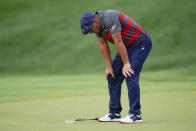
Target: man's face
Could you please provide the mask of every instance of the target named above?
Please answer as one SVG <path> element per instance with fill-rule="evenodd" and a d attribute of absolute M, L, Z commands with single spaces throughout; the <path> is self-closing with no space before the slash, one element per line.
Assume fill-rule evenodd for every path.
<path fill-rule="evenodd" d="M 99 33 L 100 31 L 100 24 L 98 18 L 95 18 L 91 27 L 90 34 L 95 33 Z"/>

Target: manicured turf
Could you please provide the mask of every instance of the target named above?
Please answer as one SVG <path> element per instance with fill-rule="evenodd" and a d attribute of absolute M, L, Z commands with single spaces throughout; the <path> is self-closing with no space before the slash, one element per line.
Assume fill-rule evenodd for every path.
<path fill-rule="evenodd" d="M 196 77 L 185 75 L 170 71 L 165 71 L 163 72 L 146 72 L 141 75 L 141 93 L 142 113 L 144 123 L 140 124 L 126 125 L 118 123 L 100 123 L 93 121 L 78 122 L 74 124 L 65 124 L 64 120 L 71 120 L 77 118 L 89 118 L 103 116 L 108 110 L 108 102 L 109 98 L 108 95 L 107 84 L 104 78 L 104 75 L 66 75 L 40 76 L 0 76 L 0 131 L 9 131 L 13 130 L 18 131 L 51 131 L 57 130 L 68 131 L 106 131 L 104 130 L 112 131 L 126 130 L 149 131 L 155 130 L 164 131 L 195 131 L 196 129 L 195 122 L 196 124 L 196 104 L 194 101 L 196 98 Z M 122 116 L 127 115 L 128 109 L 127 91 L 125 83 L 123 84 L 122 101 L 123 110 L 122 112 Z"/>
<path fill-rule="evenodd" d="M 113 0 L 100 0 L 98 1 L 86 0 L 0 0 L 0 131 L 33 131 L 37 130 L 46 131 L 103 131 L 126 131 L 124 130 L 149 131 L 155 130 L 164 131 L 196 131 L 196 105 L 195 101 L 196 97 L 196 56 L 195 52 L 196 30 L 195 0 L 183 1 L 185 0 L 133 0 L 129 1 Z M 64 120 L 71 120 L 77 118 L 89 118 L 102 116 L 108 112 L 108 95 L 107 84 L 104 78 L 104 74 L 105 64 L 98 47 L 95 35 L 83 36 L 80 30 L 80 18 L 81 14 L 87 11 L 93 12 L 108 9 L 113 9 L 121 11 L 136 20 L 148 33 L 151 36 L 153 44 L 152 50 L 144 66 L 143 71 L 149 71 L 142 74 L 141 85 L 141 99 L 144 124 L 124 125 L 117 123 L 100 123 L 93 121 L 80 122 L 73 124 L 65 124 Z M 124 83 L 122 95 L 122 103 L 123 107 L 122 116 L 127 115 L 128 109 L 128 105 L 126 85 Z M 112 45 L 112 57 L 116 51 Z"/>

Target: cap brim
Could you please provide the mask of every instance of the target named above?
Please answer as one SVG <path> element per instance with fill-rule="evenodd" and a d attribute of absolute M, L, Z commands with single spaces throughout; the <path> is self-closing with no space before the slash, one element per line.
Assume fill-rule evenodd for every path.
<path fill-rule="evenodd" d="M 81 29 L 82 33 L 85 35 L 87 35 L 90 31 L 93 24 L 93 23 L 89 26 L 84 28 L 83 26 Z"/>

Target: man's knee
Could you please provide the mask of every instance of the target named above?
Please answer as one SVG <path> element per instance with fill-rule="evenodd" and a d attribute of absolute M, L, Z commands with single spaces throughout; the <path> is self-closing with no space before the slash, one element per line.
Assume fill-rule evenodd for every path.
<path fill-rule="evenodd" d="M 135 77 L 137 76 L 132 75 L 131 77 L 127 77 L 126 79 L 126 83 L 128 88 L 128 90 L 137 90 L 139 87 L 139 82 L 138 78 Z"/>

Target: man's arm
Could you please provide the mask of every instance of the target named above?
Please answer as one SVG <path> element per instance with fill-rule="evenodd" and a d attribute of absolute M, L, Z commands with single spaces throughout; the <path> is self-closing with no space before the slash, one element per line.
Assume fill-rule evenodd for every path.
<path fill-rule="evenodd" d="M 113 71 L 111 59 L 111 54 L 110 49 L 108 45 L 107 41 L 102 38 L 97 38 L 98 40 L 98 44 L 101 52 L 104 57 L 105 60 L 107 64 L 107 68 L 105 73 L 106 77 L 107 80 L 109 74 L 111 74 L 113 78 L 115 77 Z"/>
<path fill-rule="evenodd" d="M 115 47 L 118 53 L 119 53 L 124 64 L 122 71 L 123 75 L 126 77 L 128 76 L 126 75 L 131 76 L 131 74 L 134 74 L 134 72 L 131 68 L 131 67 L 128 57 L 126 48 L 122 40 L 121 35 L 121 31 L 119 31 L 115 33 L 112 35 L 112 37 L 114 41 Z"/>

